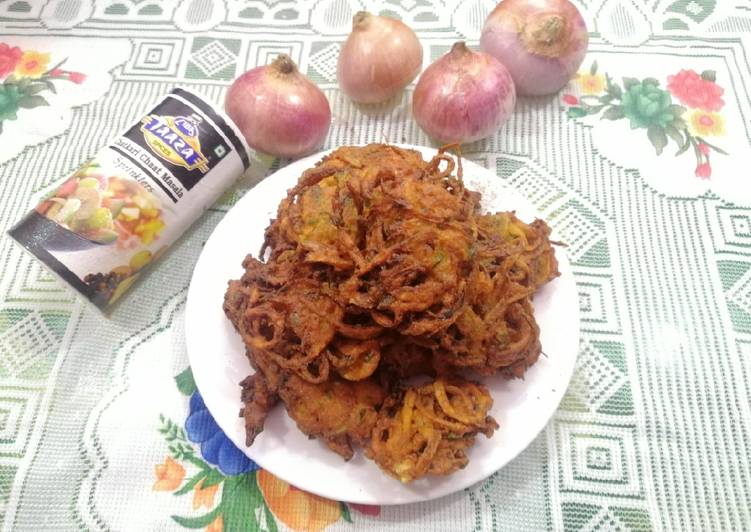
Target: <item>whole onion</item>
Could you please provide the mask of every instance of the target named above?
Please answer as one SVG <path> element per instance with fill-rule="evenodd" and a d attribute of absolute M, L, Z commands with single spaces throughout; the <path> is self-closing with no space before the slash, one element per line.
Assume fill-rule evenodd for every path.
<path fill-rule="evenodd" d="M 442 142 L 471 142 L 491 135 L 506 121 L 514 108 L 516 97 L 513 81 L 507 69 L 498 61 L 487 54 L 470 50 L 463 42 L 457 42 L 449 52 L 430 65 L 421 76 L 414 91 L 412 105 L 416 121 L 427 134 Z"/>
<path fill-rule="evenodd" d="M 422 48 L 414 31 L 402 22 L 388 17 L 372 15 L 364 10 L 354 15 L 352 30 L 343 45 L 338 59 L 337 78 L 342 91 L 356 103 L 378 103 L 388 100 L 399 92 L 417 76 L 422 65 Z"/>
<path fill-rule="evenodd" d="M 501 61 L 511 73 L 518 93 L 524 95 L 545 95 L 555 93 L 565 86 L 577 71 L 585 56 L 588 44 L 588 35 L 585 22 L 576 7 L 568 0 L 502 0 L 487 18 L 481 35 L 480 49 Z"/>
<path fill-rule="evenodd" d="M 265 153 L 292 158 L 309 153 L 322 144 L 331 123 L 331 113 L 328 101 L 323 92 L 300 71 L 289 56 L 281 54 L 271 64 L 249 70 L 233 82 L 226 96 L 225 111 L 239 127 L 250 147 Z"/>

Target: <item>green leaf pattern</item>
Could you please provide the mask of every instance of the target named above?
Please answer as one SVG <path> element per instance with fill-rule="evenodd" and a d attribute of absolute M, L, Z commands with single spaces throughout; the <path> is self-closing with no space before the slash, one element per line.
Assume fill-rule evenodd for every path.
<path fill-rule="evenodd" d="M 34 77 L 24 76 L 20 77 L 12 73 L 5 78 L 0 85 L 0 134 L 2 134 L 4 122 L 18 119 L 18 111 L 22 109 L 31 109 L 43 106 L 50 106 L 49 102 L 41 93 L 48 92 L 57 95 L 57 90 L 54 82 L 62 80 L 72 81 L 67 72 L 60 71 L 59 67 L 67 60 L 63 60 L 42 74 Z M 80 78 L 76 82 L 81 83 Z"/>
<path fill-rule="evenodd" d="M 657 155 L 661 155 L 662 152 L 667 145 L 668 139 L 664 128 L 654 124 L 649 126 L 648 131 L 648 136 L 650 141 L 655 148 Z"/>
<path fill-rule="evenodd" d="M 653 77 L 640 79 L 632 77 L 622 77 L 622 85 L 613 80 L 608 74 L 604 74 L 605 82 L 604 93 L 599 95 L 585 94 L 578 98 L 567 94 L 563 100 L 571 105 L 566 110 L 567 116 L 572 119 L 580 119 L 590 115 L 600 115 L 600 119 L 612 121 L 627 120 L 631 130 L 646 130 L 646 137 L 652 145 L 657 156 L 661 156 L 671 140 L 677 147 L 676 156 L 681 156 L 693 146 L 697 161 L 697 177 L 701 167 L 704 167 L 702 177 L 708 178 L 710 150 L 726 156 L 727 152 L 692 132 L 687 123 L 689 109 L 673 101 L 671 92 L 662 88 L 659 80 Z M 701 78 L 707 82 L 716 83 L 716 72 L 707 70 L 701 73 Z M 588 71 L 589 77 L 597 74 L 598 66 L 595 60 Z"/>
<path fill-rule="evenodd" d="M 221 495 L 215 507 L 200 515 L 193 516 L 171 515 L 172 520 L 183 528 L 231 531 L 260 530 L 271 532 L 279 532 L 276 519 L 265 499 L 258 482 L 258 469 L 235 475 L 225 475 L 218 468 L 211 465 L 201 458 L 182 426 L 164 415 L 159 415 L 159 431 L 162 435 L 174 459 L 194 468 L 193 473 L 186 474 L 180 484 L 173 492 L 173 496 L 178 497 L 188 495 L 198 490 L 205 490 L 215 486 L 221 486 Z M 175 377 L 176 386 L 184 395 L 190 395 L 196 388 L 189 368 Z M 346 503 L 340 502 L 339 507 L 341 519 L 351 525 L 353 521 L 350 508 Z"/>
<path fill-rule="evenodd" d="M 190 367 L 189 367 L 175 377 L 175 381 L 178 389 L 183 395 L 189 396 L 193 394 L 197 388 L 193 376 L 192 371 Z"/>
<path fill-rule="evenodd" d="M 160 414 L 160 426 L 158 430 L 164 437 L 170 451 L 176 460 L 190 463 L 199 470 L 184 481 L 181 487 L 174 492 L 173 496 L 183 496 L 192 492 L 200 485 L 201 490 L 216 486 L 222 485 L 221 498 L 217 506 L 207 513 L 196 517 L 188 517 L 176 515 L 171 516 L 175 522 L 185 528 L 194 529 L 204 529 L 221 517 L 223 530 L 260 530 L 260 526 L 255 516 L 263 514 L 267 530 L 277 531 L 273 517 L 256 483 L 256 470 L 233 476 L 226 476 L 217 469 L 196 456 L 192 443 L 188 440 L 184 428 L 165 416 Z M 177 376 L 175 380 L 181 391 L 185 390 L 188 382 L 192 382 L 192 375 L 189 370 Z"/>

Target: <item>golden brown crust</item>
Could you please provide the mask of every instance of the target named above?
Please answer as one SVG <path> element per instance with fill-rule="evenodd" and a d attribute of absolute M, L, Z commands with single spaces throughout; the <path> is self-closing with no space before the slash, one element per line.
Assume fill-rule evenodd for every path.
<path fill-rule="evenodd" d="M 410 482 L 427 474 L 445 475 L 465 467 L 468 461 L 465 450 L 473 445 L 478 432 L 490 437 L 498 425 L 488 414 L 493 402 L 486 388 L 476 383 L 457 378 L 446 379 L 440 378 L 428 384 L 416 387 L 409 387 L 388 398 L 381 409 L 373 434 L 370 446 L 366 449 L 366 455 L 374 460 L 386 472 L 403 482 Z"/>
<path fill-rule="evenodd" d="M 278 396 L 304 433 L 322 439 L 330 448 L 349 459 L 354 444 L 366 447 L 385 469 L 395 472 L 378 445 L 367 447 L 380 403 L 368 402 L 367 423 L 355 425 L 345 411 L 359 408 L 357 392 L 378 388 L 381 402 L 387 394 L 403 393 L 403 380 L 419 375 L 432 375 L 436 383 L 456 382 L 457 396 L 486 397 L 485 389 L 456 379 L 459 371 L 519 378 L 537 359 L 541 350 L 531 299 L 538 288 L 559 274 L 546 223 L 539 220 L 527 225 L 511 213 L 480 214 L 480 194 L 466 189 L 453 157 L 442 151 L 432 161 L 424 161 L 419 152 L 381 144 L 339 148 L 303 174 L 279 206 L 277 215 L 267 228 L 261 255 L 265 263 L 248 255 L 242 264 L 246 271 L 239 280 L 230 281 L 223 306 L 226 314 L 244 340 L 252 366 L 264 376 L 245 381 L 243 400 L 249 444 L 262 429 L 264 417 Z M 492 422 L 484 417 L 467 425 L 469 437 L 433 439 L 428 463 L 413 464 L 409 479 L 428 473 L 445 474 L 461 466 L 477 431 L 485 433 Z M 335 398 L 324 415 L 314 408 L 325 408 L 327 394 Z M 392 423 L 382 407 L 378 425 Z M 442 415 L 435 413 L 429 424 L 441 424 Z M 423 408 L 420 419 L 429 417 Z"/>
<path fill-rule="evenodd" d="M 351 382 L 336 378 L 317 384 L 308 382 L 293 374 L 279 390 L 279 395 L 285 405 L 288 414 L 296 423 L 299 429 L 308 436 L 321 439 L 327 446 L 348 461 L 353 455 L 353 445 L 363 446 L 368 443 L 377 418 L 377 411 L 384 399 L 384 392 L 374 381 L 366 380 Z"/>

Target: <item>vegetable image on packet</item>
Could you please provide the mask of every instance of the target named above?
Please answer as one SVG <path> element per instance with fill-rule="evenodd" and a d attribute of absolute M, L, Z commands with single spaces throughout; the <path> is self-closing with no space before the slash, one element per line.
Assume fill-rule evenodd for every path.
<path fill-rule="evenodd" d="M 90 164 L 79 169 L 50 196 L 36 207 L 38 213 L 87 239 L 100 244 L 116 242 L 119 248 L 132 248 L 141 243 L 149 244 L 157 237 L 164 227 L 164 222 L 161 215 L 161 201 L 136 181 L 124 177 L 113 175 L 106 176 L 96 171 L 102 168 L 96 164 Z"/>
<path fill-rule="evenodd" d="M 249 148 L 237 127 L 229 118 L 195 94 L 179 88 L 169 93 L 165 98 L 124 132 L 117 136 L 37 204 L 9 233 L 20 245 L 97 307 L 105 311 L 121 297 L 150 264 L 154 263 L 169 247 L 249 166 Z"/>

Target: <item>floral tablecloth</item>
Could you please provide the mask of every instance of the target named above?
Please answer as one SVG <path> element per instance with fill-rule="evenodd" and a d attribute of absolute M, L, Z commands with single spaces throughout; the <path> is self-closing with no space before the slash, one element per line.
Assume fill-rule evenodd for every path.
<path fill-rule="evenodd" d="M 566 239 L 577 282 L 583 333 L 575 376 L 558 412 L 533 444 L 514 461 L 482 483 L 437 501 L 397 507 L 367 507 L 325 500 L 296 489 L 259 468 L 234 447 L 213 422 L 194 383 L 185 352 L 183 314 L 192 267 L 213 228 L 239 196 L 285 162 L 258 157 L 244 178 L 212 208 L 108 320 L 82 303 L 3 234 L 61 178 L 178 83 L 219 104 L 235 75 L 286 52 L 321 86 L 332 104 L 334 120 L 324 147 L 372 141 L 430 143 L 410 118 L 410 88 L 397 102 L 365 111 L 349 103 L 336 87 L 335 68 L 338 50 L 355 11 L 362 9 L 398 16 L 418 31 L 428 63 L 461 39 L 475 45 L 492 1 L 226 0 L 1 0 L 0 5 L 0 82 L 0 109 L 0 441 L 0 510 L 6 530 L 392 530 L 751 530 L 751 214 L 751 2 L 741 0 L 575 0 L 591 30 L 590 52 L 578 77 L 556 98 L 521 98 L 511 120 L 496 136 L 466 147 L 465 153 L 526 195 Z"/>

